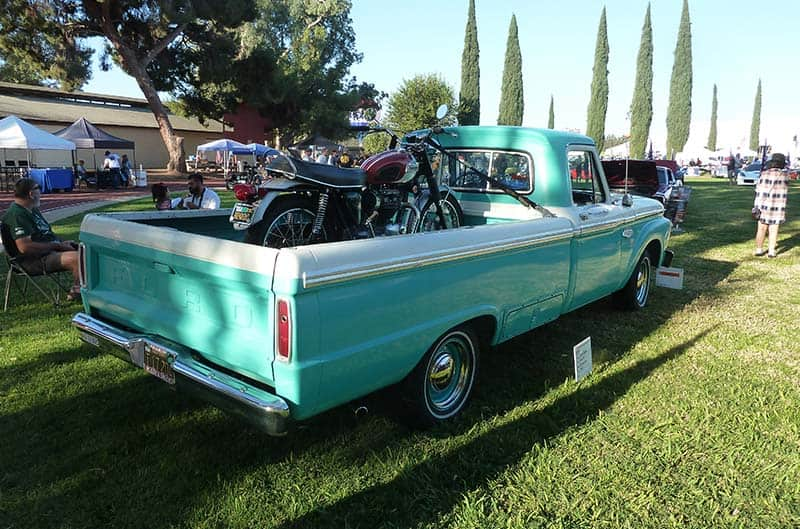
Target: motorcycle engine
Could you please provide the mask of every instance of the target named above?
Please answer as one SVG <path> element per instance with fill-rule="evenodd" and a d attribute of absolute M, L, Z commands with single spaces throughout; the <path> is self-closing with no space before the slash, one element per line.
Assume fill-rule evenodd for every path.
<path fill-rule="evenodd" d="M 395 234 L 399 230 L 394 229 L 389 224 L 396 213 L 400 208 L 402 199 L 400 190 L 394 188 L 383 187 L 376 189 L 374 188 L 365 190 L 362 194 L 362 199 L 361 203 L 362 209 L 363 221 L 370 223 L 376 233 L 390 235 Z"/>

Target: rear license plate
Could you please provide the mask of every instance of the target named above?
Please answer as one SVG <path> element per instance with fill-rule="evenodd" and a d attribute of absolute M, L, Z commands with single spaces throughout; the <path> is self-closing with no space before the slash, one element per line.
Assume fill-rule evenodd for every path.
<path fill-rule="evenodd" d="M 250 224 L 254 213 L 255 209 L 254 205 L 245 203 L 236 203 L 231 214 L 230 221 L 242 224 Z"/>
<path fill-rule="evenodd" d="M 149 343 L 145 343 L 143 359 L 143 366 L 146 372 L 170 384 L 175 384 L 175 375 L 167 353 L 159 347 Z"/>

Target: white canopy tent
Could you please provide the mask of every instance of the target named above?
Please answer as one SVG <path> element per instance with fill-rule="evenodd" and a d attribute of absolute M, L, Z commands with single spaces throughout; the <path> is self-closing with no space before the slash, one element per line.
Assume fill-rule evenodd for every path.
<path fill-rule="evenodd" d="M 224 139 L 217 140 L 197 146 L 197 157 L 199 158 L 201 152 L 223 152 L 224 170 L 225 175 L 227 175 L 230 155 L 238 153 L 248 154 L 251 153 L 247 146 L 237 141 L 231 139 L 223 138 Z"/>
<path fill-rule="evenodd" d="M 13 115 L 0 120 L 0 147 L 3 151 L 4 164 L 6 157 L 5 149 L 17 149 L 26 151 L 28 165 L 31 166 L 31 150 L 49 150 L 74 151 L 76 147 L 73 142 L 60 138 L 41 129 Z"/>

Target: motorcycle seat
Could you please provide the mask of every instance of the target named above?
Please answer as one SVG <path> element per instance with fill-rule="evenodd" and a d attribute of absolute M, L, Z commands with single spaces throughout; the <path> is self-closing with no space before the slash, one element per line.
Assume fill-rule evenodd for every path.
<path fill-rule="evenodd" d="M 360 188 L 365 185 L 367 180 L 365 172 L 359 168 L 340 168 L 330 165 L 304 161 L 296 158 L 292 158 L 292 162 L 297 168 L 298 176 L 328 186 L 338 188 Z"/>

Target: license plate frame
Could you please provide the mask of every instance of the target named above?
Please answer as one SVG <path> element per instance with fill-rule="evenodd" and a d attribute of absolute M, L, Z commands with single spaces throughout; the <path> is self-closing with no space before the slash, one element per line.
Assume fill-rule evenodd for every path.
<path fill-rule="evenodd" d="M 171 356 L 166 350 L 155 344 L 145 342 L 144 348 L 143 361 L 142 365 L 145 371 L 159 379 L 171 385 L 175 385 L 175 373 L 172 365 Z"/>
<path fill-rule="evenodd" d="M 230 218 L 230 222 L 238 224 L 242 226 L 250 226 L 256 208 L 253 204 L 237 202 L 233 207 Z"/>

